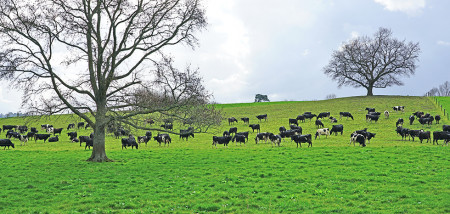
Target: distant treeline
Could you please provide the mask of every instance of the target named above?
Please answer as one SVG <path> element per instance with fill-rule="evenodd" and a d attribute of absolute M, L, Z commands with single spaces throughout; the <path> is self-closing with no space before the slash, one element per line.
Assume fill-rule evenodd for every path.
<path fill-rule="evenodd" d="M 19 112 L 16 113 L 10 112 L 6 114 L 0 113 L 0 118 L 4 118 L 15 117 L 27 116 L 27 114 Z"/>

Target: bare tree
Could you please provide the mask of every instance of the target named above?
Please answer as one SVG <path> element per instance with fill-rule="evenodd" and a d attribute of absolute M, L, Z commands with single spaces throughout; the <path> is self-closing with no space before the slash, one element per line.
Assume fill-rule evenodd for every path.
<path fill-rule="evenodd" d="M 441 85 L 439 87 L 439 95 L 442 96 L 450 96 L 450 82 L 448 81 L 445 82 Z"/>
<path fill-rule="evenodd" d="M 212 125 L 216 124 L 220 115 L 210 106 L 206 105 L 209 95 L 202 87 L 198 73 L 188 68 L 186 72 L 180 72 L 173 68 L 172 59 L 164 55 L 164 47 L 181 44 L 195 47 L 198 41 L 194 34 L 206 26 L 205 12 L 199 0 L 74 0 L 0 0 L 0 79 L 10 81 L 13 86 L 24 90 L 23 106 L 36 113 L 52 114 L 73 112 L 87 122 L 94 130 L 94 146 L 92 154 L 88 160 L 97 162 L 110 161 L 105 152 L 105 128 L 112 123 L 124 123 L 133 127 L 154 130 L 159 130 L 139 125 L 135 122 L 150 117 L 170 116 L 178 119 L 196 117 L 197 131 L 205 131 Z"/>
<path fill-rule="evenodd" d="M 331 99 L 335 99 L 337 97 L 336 94 L 328 94 L 325 99 L 327 100 Z"/>
<path fill-rule="evenodd" d="M 353 39 L 348 42 L 343 44 L 340 49 L 334 52 L 329 63 L 324 69 L 324 73 L 337 82 L 339 87 L 346 86 L 352 86 L 356 88 L 363 87 L 367 89 L 367 96 L 373 96 L 373 88 L 384 88 L 396 85 L 404 85 L 399 79 L 402 76 L 409 76 L 414 74 L 420 51 L 419 43 L 406 42 L 393 38 L 391 30 L 384 28 L 380 28 L 372 38 L 365 36 Z"/>

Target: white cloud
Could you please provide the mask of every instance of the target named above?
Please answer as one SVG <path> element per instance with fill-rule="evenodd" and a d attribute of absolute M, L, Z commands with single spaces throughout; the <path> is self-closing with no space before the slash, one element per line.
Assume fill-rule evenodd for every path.
<path fill-rule="evenodd" d="M 422 10 L 425 6 L 426 2 L 425 0 L 374 0 L 375 2 L 380 4 L 384 6 L 386 10 L 393 11 L 397 11 L 404 12 L 410 15 L 412 15 L 416 14 Z"/>
<path fill-rule="evenodd" d="M 438 45 L 445 46 L 450 46 L 450 42 L 442 41 L 441 40 L 437 42 Z"/>

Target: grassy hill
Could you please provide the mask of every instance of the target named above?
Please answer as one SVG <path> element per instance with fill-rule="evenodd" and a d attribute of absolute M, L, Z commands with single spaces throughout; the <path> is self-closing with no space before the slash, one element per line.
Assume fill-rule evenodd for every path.
<path fill-rule="evenodd" d="M 23 147 L 15 139 L 16 149 L 0 150 L 0 213 L 54 212 L 59 213 L 113 213 L 148 212 L 165 213 L 169 212 L 188 213 L 198 212 L 265 213 L 334 212 L 353 213 L 382 212 L 386 213 L 401 212 L 450 213 L 450 186 L 447 181 L 450 176 L 449 165 L 449 147 L 403 140 L 395 134 L 395 123 L 400 116 L 406 120 L 412 112 L 419 111 L 442 115 L 441 111 L 429 97 L 374 96 L 342 98 L 322 101 L 227 104 L 219 105 L 227 117 L 250 117 L 250 123 L 259 123 L 255 116 L 268 113 L 268 121 L 260 123 L 263 131 L 278 133 L 279 126 L 288 127 L 288 119 L 308 111 L 315 113 L 330 111 L 332 116 L 338 117 L 338 124 L 344 124 L 344 135 L 313 140 L 313 148 L 298 148 L 288 140 L 279 148 L 264 143 L 254 144 L 255 134 L 251 134 L 249 142 L 245 145 L 230 144 L 228 149 L 220 146 L 216 149 L 211 146 L 212 134 L 220 135 L 234 125 L 240 132 L 252 130 L 241 121 L 231 126 L 225 121 L 214 133 L 198 134 L 187 142 L 179 140 L 176 136 L 169 147 L 159 146 L 153 140 L 146 146 L 142 144 L 138 150 L 121 150 L 120 141 L 111 136 L 107 137 L 106 147 L 108 156 L 116 161 L 102 164 L 85 162 L 91 152 L 78 144 L 69 143 L 66 130 L 62 136 L 62 141 L 57 143 L 30 142 Z M 0 120 L 0 125 L 10 124 L 36 126 L 47 123 L 66 128 L 68 123 L 77 122 L 71 115 L 65 115 L 38 120 L 27 118 L 10 118 Z M 349 145 L 349 136 L 352 131 L 365 128 L 377 135 L 366 148 Z M 377 123 L 365 122 L 366 107 L 372 107 L 381 112 L 388 109 L 391 113 L 389 120 L 382 116 Z M 416 120 L 413 125 L 405 124 L 407 128 L 433 131 L 442 129 L 442 125 L 421 126 Z M 316 129 L 314 121 L 300 123 L 304 133 L 314 134 Z M 355 120 L 339 119 L 339 111 L 349 111 L 355 116 Z M 392 112 L 391 106 L 406 105 L 406 112 Z M 81 130 L 78 135 L 88 135 L 92 130 Z M 330 121 L 324 119 L 325 127 L 331 127 Z M 445 118 L 440 124 L 450 124 Z M 182 127 L 175 123 L 176 130 Z M 143 135 L 142 131 L 133 134 Z"/>

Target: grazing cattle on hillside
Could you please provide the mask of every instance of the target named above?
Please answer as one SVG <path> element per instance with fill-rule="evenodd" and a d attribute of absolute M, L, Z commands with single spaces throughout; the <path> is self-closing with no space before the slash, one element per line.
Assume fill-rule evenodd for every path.
<path fill-rule="evenodd" d="M 414 142 L 416 136 L 417 137 L 418 137 L 421 131 L 422 132 L 424 131 L 422 130 L 410 130 L 408 131 L 409 139 L 410 140 L 412 138 Z"/>
<path fill-rule="evenodd" d="M 319 113 L 319 115 L 317 117 L 317 119 L 326 118 L 326 117 L 330 117 L 330 112 L 323 112 Z"/>
<path fill-rule="evenodd" d="M 337 123 L 338 121 L 336 118 L 332 117 L 328 118 L 330 119 L 330 123 Z"/>
<path fill-rule="evenodd" d="M 426 132 L 424 131 L 422 131 L 420 132 L 418 137 L 419 137 L 420 142 L 421 144 L 423 140 L 425 139 L 427 140 L 427 144 L 431 139 L 431 136 L 430 131 L 426 131 Z"/>
<path fill-rule="evenodd" d="M 298 124 L 297 119 L 293 119 L 289 118 L 289 124 L 294 124 L 298 126 Z"/>
<path fill-rule="evenodd" d="M 365 141 L 366 141 L 366 137 L 364 135 L 360 134 L 357 134 L 356 132 L 351 134 L 350 144 L 353 143 L 354 143 L 354 147 L 356 142 L 359 143 L 360 146 L 364 147 L 366 146 Z"/>
<path fill-rule="evenodd" d="M 217 149 L 217 144 L 222 144 L 227 147 L 228 147 L 228 145 L 232 138 L 231 136 L 221 137 L 213 136 L 213 141 L 212 145 L 216 147 Z"/>
<path fill-rule="evenodd" d="M 279 127 L 279 131 L 281 132 L 286 131 L 286 128 L 284 126 L 280 126 L 282 127 Z"/>
<path fill-rule="evenodd" d="M 272 148 L 274 144 L 278 146 L 280 146 L 281 140 L 282 139 L 280 135 L 276 135 L 273 134 L 269 135 L 269 138 L 272 143 Z"/>
<path fill-rule="evenodd" d="M 237 133 L 237 127 L 232 127 L 229 129 L 229 133 L 230 135 L 233 134 Z"/>
<path fill-rule="evenodd" d="M 368 114 L 371 112 L 375 112 L 375 108 L 371 108 L 368 107 L 364 109 L 368 111 L 367 115 Z"/>
<path fill-rule="evenodd" d="M 245 123 L 249 124 L 249 118 L 248 117 L 244 117 L 240 119 L 242 120 L 245 125 Z"/>
<path fill-rule="evenodd" d="M 403 118 L 399 118 L 396 123 L 396 126 L 403 125 L 404 121 Z"/>
<path fill-rule="evenodd" d="M 342 117 L 346 117 L 348 120 L 349 116 L 353 121 L 354 119 L 351 113 L 347 112 L 340 112 L 340 119 L 342 119 Z"/>
<path fill-rule="evenodd" d="M 0 139 L 0 147 L 4 147 L 4 149 L 5 151 L 7 146 L 9 148 L 7 149 L 11 149 L 9 147 L 15 148 L 14 144 L 12 143 L 10 139 Z"/>
<path fill-rule="evenodd" d="M 138 149 L 138 143 L 136 141 L 135 137 L 131 135 L 130 134 L 129 138 L 122 138 L 121 143 L 122 141 L 122 150 L 123 148 L 127 149 L 127 147 L 131 146 L 131 148 L 136 147 L 134 148 Z"/>
<path fill-rule="evenodd" d="M 79 122 L 77 125 L 77 129 L 83 128 L 85 124 L 84 122 Z"/>
<path fill-rule="evenodd" d="M 88 137 L 90 136 L 79 136 L 80 147 L 81 145 L 82 147 L 82 143 L 85 143 L 92 138 Z"/>
<path fill-rule="evenodd" d="M 35 134 L 35 142 L 37 142 L 37 140 L 44 140 L 44 144 L 45 142 L 51 135 L 49 134 Z"/>
<path fill-rule="evenodd" d="M 412 115 L 409 117 L 410 125 L 412 125 L 415 119 L 414 115 Z"/>
<path fill-rule="evenodd" d="M 72 139 L 77 138 L 77 132 L 71 132 L 67 133 L 67 134 L 70 140 L 74 140 Z"/>
<path fill-rule="evenodd" d="M 161 127 L 167 130 L 173 130 L 173 124 L 164 124 L 159 127 Z"/>
<path fill-rule="evenodd" d="M 431 125 L 432 125 L 433 120 L 434 122 L 434 117 L 432 116 L 428 117 L 422 117 L 418 119 L 420 120 L 418 120 L 421 125 L 422 123 L 422 126 L 426 124 Z"/>
<path fill-rule="evenodd" d="M 236 118 L 232 117 L 227 119 L 229 120 L 228 121 L 229 125 L 234 124 L 235 121 L 237 123 L 238 122 Z"/>
<path fill-rule="evenodd" d="M 418 118 L 421 118 L 424 114 L 424 112 L 416 111 L 418 112 L 415 112 L 412 114 Z"/>
<path fill-rule="evenodd" d="M 264 132 L 262 133 L 258 133 L 255 138 L 255 143 L 257 144 L 259 141 L 264 140 L 266 143 L 269 138 L 269 135 L 272 133 Z"/>
<path fill-rule="evenodd" d="M 389 119 L 389 113 L 387 110 L 385 111 L 384 112 L 385 119 Z"/>
<path fill-rule="evenodd" d="M 370 122 L 374 121 L 377 122 L 379 118 L 379 115 L 375 115 L 367 114 L 366 116 L 366 120 Z"/>
<path fill-rule="evenodd" d="M 250 129 L 251 127 L 253 131 L 253 133 L 256 129 L 259 134 L 260 130 L 260 125 L 258 124 L 253 124 L 249 125 Z"/>
<path fill-rule="evenodd" d="M 63 129 L 64 128 L 54 128 L 53 131 L 54 136 L 57 134 L 61 134 Z"/>
<path fill-rule="evenodd" d="M 434 118 L 436 122 L 436 124 L 439 124 L 440 119 L 441 121 L 441 116 L 440 115 L 436 115 Z"/>
<path fill-rule="evenodd" d="M 58 142 L 59 140 L 58 136 L 54 136 L 56 137 L 50 137 L 48 140 L 48 142 Z"/>
<path fill-rule="evenodd" d="M 318 136 L 319 138 L 319 140 L 321 135 L 326 135 L 326 139 L 330 134 L 330 132 L 328 128 L 324 128 L 320 129 L 317 129 L 315 136 L 315 138 L 316 140 Z"/>
<path fill-rule="evenodd" d="M 330 129 L 330 133 L 331 135 L 334 131 L 335 133 L 336 137 L 337 135 L 337 133 L 340 132 L 342 136 L 343 132 L 343 128 L 344 128 L 342 124 L 338 124 L 340 125 L 333 125 L 331 131 Z"/>
<path fill-rule="evenodd" d="M 315 126 L 316 124 L 317 128 L 322 127 L 323 129 L 324 125 L 321 121 L 317 119 L 315 122 Z"/>
<path fill-rule="evenodd" d="M 405 106 L 395 106 L 393 107 L 392 107 L 394 111 L 402 111 L 403 112 L 405 108 Z"/>
<path fill-rule="evenodd" d="M 19 133 L 23 134 L 28 131 L 28 127 L 26 126 L 18 126 Z"/>
<path fill-rule="evenodd" d="M 296 119 L 298 121 L 306 122 L 305 121 L 305 116 L 301 115 L 298 115 Z"/>
<path fill-rule="evenodd" d="M 302 115 L 306 118 L 304 119 L 310 119 L 310 122 L 312 118 L 317 117 L 317 115 L 313 114 L 312 115 L 309 111 L 309 114 L 304 114 Z"/>
<path fill-rule="evenodd" d="M 171 142 L 171 139 L 169 135 L 170 134 L 158 134 L 157 136 L 153 137 L 155 141 L 156 140 L 159 144 L 160 147 L 162 142 L 163 143 L 164 143 L 165 146 L 167 143 L 168 147 Z"/>
<path fill-rule="evenodd" d="M 302 127 L 294 125 L 290 125 L 290 130 L 295 130 L 297 133 L 302 134 Z"/>
<path fill-rule="evenodd" d="M 446 131 L 434 131 L 433 134 L 433 146 L 436 141 L 437 146 L 438 144 L 439 146 L 438 141 L 441 140 L 445 140 L 450 138 L 450 132 Z"/>
<path fill-rule="evenodd" d="M 68 125 L 67 130 L 69 130 L 75 127 L 75 124 L 73 123 L 69 124 Z"/>
<path fill-rule="evenodd" d="M 447 131 L 450 132 L 450 125 L 443 125 L 443 131 Z"/>
<path fill-rule="evenodd" d="M 283 139 L 287 137 L 291 137 L 295 135 L 299 135 L 300 133 L 299 134 L 298 130 L 286 130 L 288 131 L 280 132 L 279 136 L 280 135 L 282 139 L 283 137 Z"/>
<path fill-rule="evenodd" d="M 236 146 L 239 141 L 240 144 L 243 143 L 245 144 L 246 140 L 248 140 L 248 136 L 247 139 L 245 135 L 235 134 L 232 139 L 232 142 L 235 142 L 236 140 Z"/>
<path fill-rule="evenodd" d="M 259 115 L 255 117 L 261 122 L 261 121 L 263 118 L 266 122 L 267 118 L 267 114 L 262 114 L 264 115 Z"/>
<path fill-rule="evenodd" d="M 406 138 L 409 134 L 409 129 L 405 128 L 401 127 L 403 126 L 398 126 L 396 130 L 397 134 L 400 134 L 402 136 L 402 140 L 406 139 Z"/>
<path fill-rule="evenodd" d="M 297 148 L 298 148 L 300 144 L 300 148 L 301 147 L 301 143 L 308 143 L 308 147 L 312 146 L 312 140 L 311 142 L 312 137 L 311 134 L 306 134 L 308 135 L 297 135 L 291 136 L 291 141 L 293 141 L 297 144 Z"/>
<path fill-rule="evenodd" d="M 224 137 L 229 136 L 230 136 L 230 135 L 229 131 L 224 131 L 222 136 Z"/>

